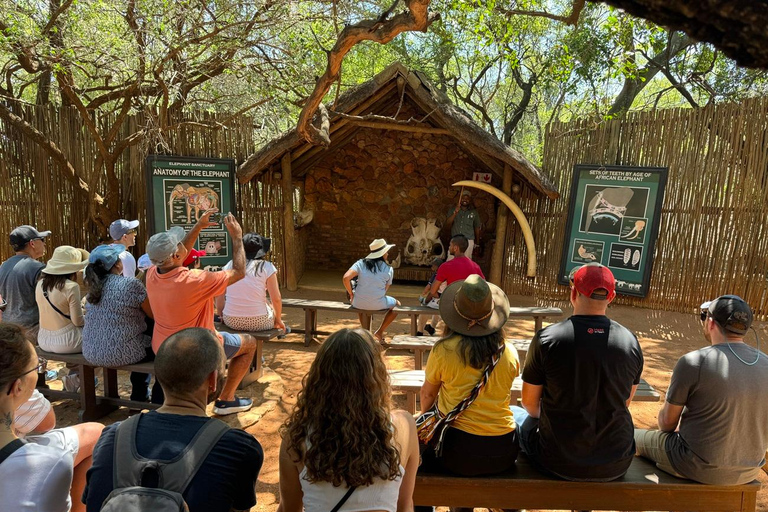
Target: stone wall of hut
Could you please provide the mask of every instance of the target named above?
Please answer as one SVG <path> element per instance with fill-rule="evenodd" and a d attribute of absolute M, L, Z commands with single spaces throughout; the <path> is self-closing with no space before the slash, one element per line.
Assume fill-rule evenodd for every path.
<path fill-rule="evenodd" d="M 485 172 L 486 168 L 457 144 L 450 136 L 361 128 L 351 141 L 316 164 L 305 176 L 304 191 L 304 207 L 314 209 L 314 220 L 307 228 L 306 269 L 345 269 L 368 253 L 368 246 L 375 238 L 384 238 L 403 252 L 411 232 L 411 220 L 415 217 L 437 218 L 443 225 L 449 208 L 457 202 L 459 190 L 450 184 L 465 179 L 472 179 L 473 171 Z M 473 189 L 474 203 L 481 217 L 485 240 L 494 235 L 496 215 L 494 197 Z M 441 235 L 447 251 L 449 233 L 444 228 Z M 492 185 L 501 187 L 501 179 L 494 174 Z"/>

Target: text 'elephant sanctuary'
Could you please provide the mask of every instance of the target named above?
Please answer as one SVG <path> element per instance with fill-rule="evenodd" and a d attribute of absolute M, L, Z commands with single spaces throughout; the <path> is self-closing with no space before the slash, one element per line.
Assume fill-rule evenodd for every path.
<path fill-rule="evenodd" d="M 430 266 L 434 258 L 438 257 L 445 258 L 445 249 L 439 237 L 439 234 L 442 226 L 436 219 L 432 218 L 428 219 L 420 217 L 415 217 L 411 222 L 412 233 L 407 242 L 405 253 L 405 262 L 413 265 L 426 266 Z"/>

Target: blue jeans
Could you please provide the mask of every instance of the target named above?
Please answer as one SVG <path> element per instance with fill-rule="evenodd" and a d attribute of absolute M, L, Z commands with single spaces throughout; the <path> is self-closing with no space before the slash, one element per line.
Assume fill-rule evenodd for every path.
<path fill-rule="evenodd" d="M 524 408 L 517 406 L 510 406 L 511 411 L 512 411 L 518 434 L 518 441 L 521 449 L 531 460 L 531 433 L 538 429 L 539 419 L 531 417 Z"/>

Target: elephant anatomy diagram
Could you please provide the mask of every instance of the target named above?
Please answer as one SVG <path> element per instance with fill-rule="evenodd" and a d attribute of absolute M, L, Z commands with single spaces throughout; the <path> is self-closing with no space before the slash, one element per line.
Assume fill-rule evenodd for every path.
<path fill-rule="evenodd" d="M 188 183 L 174 184 L 170 192 L 168 203 L 169 214 L 168 218 L 171 220 L 171 224 L 180 224 L 182 223 L 191 224 L 199 220 L 200 214 L 211 208 L 218 208 L 220 204 L 220 186 L 218 187 L 219 192 L 208 186 L 193 186 Z M 178 203 L 182 205 L 181 210 L 175 207 Z M 186 216 L 180 218 L 180 214 L 185 212 Z M 191 214 L 194 210 L 194 220 Z"/>

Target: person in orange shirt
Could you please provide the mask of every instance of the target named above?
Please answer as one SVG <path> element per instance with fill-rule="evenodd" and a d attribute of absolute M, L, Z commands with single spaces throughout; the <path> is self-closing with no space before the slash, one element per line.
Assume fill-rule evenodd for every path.
<path fill-rule="evenodd" d="M 245 254 L 242 239 L 242 228 L 231 213 L 225 216 L 223 222 L 232 239 L 233 261 L 232 269 L 218 272 L 210 272 L 188 268 L 183 265 L 202 229 L 215 225 L 208 220 L 216 208 L 205 212 L 187 234 L 182 227 L 176 226 L 165 232 L 155 234 L 149 240 L 146 247 L 147 253 L 154 266 L 147 271 L 146 280 L 147 291 L 155 322 L 152 341 L 152 348 L 156 354 L 160 346 L 169 336 L 189 327 L 200 327 L 212 330 L 223 344 L 226 357 L 230 360 L 228 374 L 220 396 L 214 405 L 214 412 L 220 416 L 245 411 L 251 408 L 253 400 L 235 397 L 234 392 L 248 370 L 257 347 L 256 339 L 247 334 L 220 333 L 216 331 L 213 318 L 213 298 L 224 294 L 227 287 L 242 279 L 245 275 Z"/>

